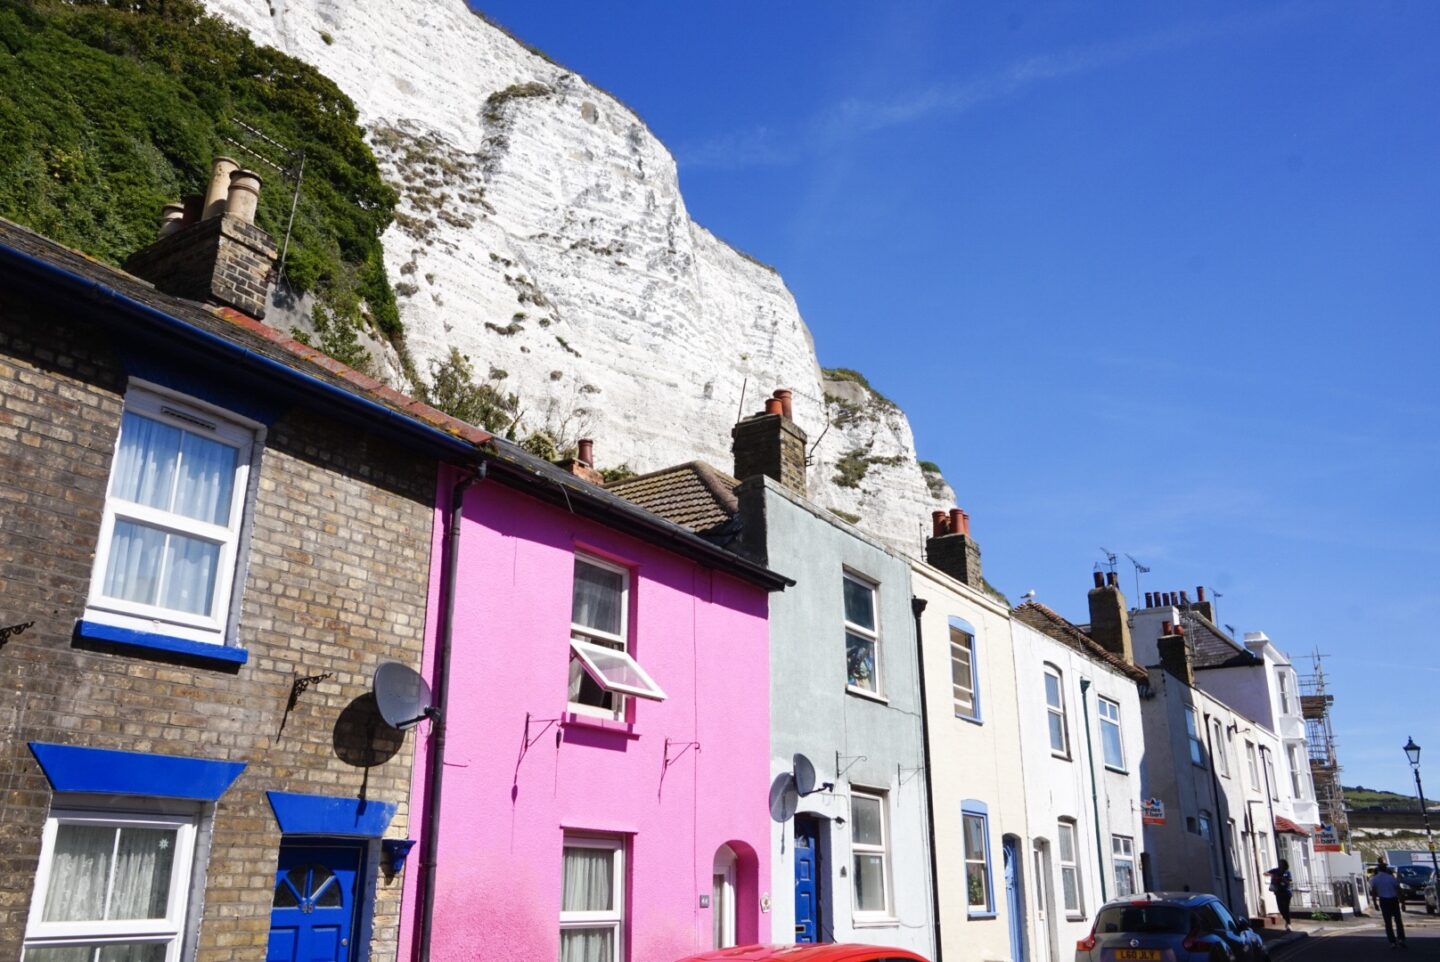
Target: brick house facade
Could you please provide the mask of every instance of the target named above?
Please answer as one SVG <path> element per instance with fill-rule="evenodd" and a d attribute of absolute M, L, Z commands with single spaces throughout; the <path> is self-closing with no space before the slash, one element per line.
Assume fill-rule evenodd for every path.
<path fill-rule="evenodd" d="M 113 958 L 234 960 L 266 958 L 277 894 L 277 856 L 284 842 L 331 843 L 355 851 L 352 925 L 343 936 L 359 959 L 395 957 L 401 885 L 382 839 L 406 839 L 414 738 L 381 723 L 371 693 L 371 673 L 384 660 L 419 668 L 425 624 L 438 459 L 471 449 L 484 433 L 446 420 L 242 317 L 179 300 L 0 220 L 0 629 L 0 667 L 0 957 L 80 958 L 76 945 L 115 945 Z M 145 629 L 132 615 L 95 614 L 101 574 L 117 565 L 96 554 L 110 523 L 106 502 L 122 426 L 143 392 L 177 424 L 230 415 L 254 432 L 232 545 L 233 589 L 214 638 L 193 627 Z M 153 890 L 145 924 L 102 924 L 132 892 L 103 892 L 104 912 L 63 891 L 85 853 L 107 858 L 112 877 L 139 872 Z M 162 593 L 186 594 L 183 539 L 173 534 Z M 322 877 L 300 858 L 301 889 Z M 211 604 L 224 588 L 224 577 L 209 584 Z"/>

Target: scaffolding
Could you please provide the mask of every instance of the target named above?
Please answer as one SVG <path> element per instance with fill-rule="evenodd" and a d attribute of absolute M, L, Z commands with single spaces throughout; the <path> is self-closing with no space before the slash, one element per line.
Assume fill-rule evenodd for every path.
<path fill-rule="evenodd" d="M 1334 697 L 1328 692 L 1323 662 L 1326 656 L 1317 650 L 1309 658 L 1312 666 L 1310 674 L 1300 676 L 1301 708 L 1305 724 L 1310 766 L 1321 822 L 1333 825 L 1343 849 L 1350 850 L 1350 831 L 1340 776 L 1341 769 L 1336 754 L 1336 743 L 1330 719 L 1330 709 Z"/>

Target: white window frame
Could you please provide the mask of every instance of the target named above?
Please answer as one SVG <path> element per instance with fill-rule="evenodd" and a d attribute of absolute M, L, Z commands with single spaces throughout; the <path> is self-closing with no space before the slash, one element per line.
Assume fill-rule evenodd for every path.
<path fill-rule="evenodd" d="M 1281 713 L 1287 715 L 1294 713 L 1290 674 L 1289 670 L 1281 667 L 1277 672 L 1277 681 L 1279 692 Z"/>
<path fill-rule="evenodd" d="M 1199 720 L 1196 711 L 1193 706 L 1184 706 L 1185 727 L 1189 743 L 1192 764 L 1201 768 L 1206 768 L 1204 746 L 1203 741 L 1199 738 L 1198 731 Z"/>
<path fill-rule="evenodd" d="M 1075 819 L 1062 818 L 1057 821 L 1057 839 L 1056 852 L 1062 881 L 1061 890 L 1062 906 L 1067 918 L 1072 920 L 1084 917 L 1084 901 L 1083 880 L 1079 868 L 1079 846 L 1078 825 Z M 1069 895 L 1063 883 L 1067 873 L 1073 878 L 1074 905 L 1070 904 Z M 1065 842 L 1068 836 L 1071 859 L 1067 861 L 1065 857 Z"/>
<path fill-rule="evenodd" d="M 852 820 L 855 799 L 865 799 L 876 803 L 880 813 L 881 843 L 877 845 L 857 842 L 851 832 L 851 846 L 852 902 L 854 917 L 857 922 L 892 919 L 892 900 L 889 844 L 890 840 L 888 801 L 889 793 L 876 789 L 851 787 L 851 800 Z M 859 875 L 856 863 L 860 855 L 881 857 L 883 907 L 879 910 L 862 910 L 858 903 L 858 886 L 853 882 Z"/>
<path fill-rule="evenodd" d="M 1217 771 L 1219 775 L 1227 778 L 1231 777 L 1228 753 L 1226 749 L 1226 739 L 1223 721 L 1218 718 L 1210 718 L 1212 740 L 1214 745 L 1213 754 L 1215 758 Z"/>
<path fill-rule="evenodd" d="M 1227 819 L 1228 840 L 1231 871 L 1235 878 L 1242 877 L 1242 868 L 1240 856 L 1244 850 L 1241 846 L 1237 822 L 1233 819 Z"/>
<path fill-rule="evenodd" d="M 623 654 L 640 676 L 647 680 L 662 701 L 665 695 L 643 670 L 629 652 L 631 571 L 625 567 L 582 551 L 575 551 L 574 566 L 586 564 L 621 576 L 620 619 L 620 633 L 614 634 L 577 623 L 574 619 L 575 609 L 574 591 L 575 581 L 572 568 L 571 601 L 571 662 L 580 662 L 581 670 L 612 695 L 612 707 L 608 708 L 567 700 L 567 710 L 571 713 L 609 719 L 624 719 L 627 711 L 625 692 L 629 690 L 628 686 L 611 687 L 588 654 L 582 653 L 587 645 L 604 648 L 613 654 L 617 652 Z M 643 697 L 655 697 L 646 693 Z"/>
<path fill-rule="evenodd" d="M 1266 751 L 1262 748 L 1265 770 L 1269 780 L 1270 786 L 1269 790 L 1272 801 L 1276 801 L 1280 800 L 1278 779 L 1276 775 L 1273 756 L 1272 752 Z"/>
<path fill-rule="evenodd" d="M 241 537 L 245 525 L 253 454 L 263 442 L 264 426 L 195 399 L 178 395 L 152 384 L 132 379 L 125 395 L 124 413 L 141 416 L 237 449 L 228 525 L 212 524 L 118 498 L 110 494 L 115 466 L 119 459 L 123 423 L 116 440 L 85 612 L 86 619 L 139 631 L 166 634 L 195 641 L 224 644 L 231 611 Z M 107 596 L 104 591 L 116 521 L 129 521 L 217 544 L 219 548 L 210 612 L 203 615 Z"/>
<path fill-rule="evenodd" d="M 978 685 L 978 674 L 976 662 L 976 641 L 973 635 L 961 628 L 951 625 L 950 630 L 950 645 L 952 696 L 955 717 L 976 721 L 981 718 Z M 968 668 L 969 680 L 969 688 L 954 682 L 955 666 L 962 663 L 956 656 L 958 651 L 963 651 L 965 655 L 964 665 Z M 968 706 L 962 704 L 960 694 L 968 691 L 969 701 Z M 957 635 L 964 640 L 957 642 Z"/>
<path fill-rule="evenodd" d="M 1113 770 L 1122 772 L 1126 770 L 1126 757 L 1119 703 L 1104 696 L 1097 696 L 1097 714 L 1101 730 L 1101 740 L 1103 760 L 1106 767 Z M 1107 726 L 1114 729 L 1115 743 L 1118 747 L 1119 758 L 1114 760 L 1110 758 L 1109 744 L 1104 736 Z"/>
<path fill-rule="evenodd" d="M 567 929 L 612 928 L 615 934 L 613 940 L 614 954 L 610 962 L 620 962 L 627 958 L 624 943 L 626 906 L 625 897 L 626 865 L 626 848 L 624 840 L 619 837 L 565 832 L 563 836 L 561 876 L 561 906 L 564 898 L 564 848 L 586 848 L 613 852 L 612 867 L 612 891 L 614 895 L 614 908 L 602 911 L 566 911 L 562 908 L 559 914 L 559 927 L 562 932 Z"/>
<path fill-rule="evenodd" d="M 1287 764 L 1290 769 L 1290 778 L 1293 797 L 1298 800 L 1302 800 L 1306 798 L 1304 791 L 1304 782 L 1299 764 L 1300 753 L 1298 744 L 1291 742 L 1286 744 L 1286 750 Z"/>
<path fill-rule="evenodd" d="M 1136 894 L 1136 872 L 1133 837 L 1112 834 L 1112 867 L 1117 899 Z M 1121 883 L 1121 867 L 1128 869 L 1129 886 L 1127 891 Z"/>
<path fill-rule="evenodd" d="M 1205 840 L 1211 865 L 1212 874 L 1213 878 L 1220 878 L 1222 874 L 1217 843 L 1215 836 L 1213 818 L 1207 810 L 1202 810 L 1197 816 L 1197 834 Z"/>
<path fill-rule="evenodd" d="M 846 690 L 860 695 L 875 698 L 883 698 L 882 671 L 882 654 L 880 640 L 881 613 L 880 609 L 879 586 L 876 582 L 846 570 L 843 574 L 843 579 L 865 588 L 870 593 L 874 626 L 873 630 L 851 622 L 845 615 L 843 597 L 843 582 L 841 611 L 845 634 L 846 670 Z M 854 634 L 870 642 L 874 652 L 874 669 L 873 688 L 867 688 L 850 683 L 849 676 L 848 651 L 850 634 Z"/>
<path fill-rule="evenodd" d="M 1251 788 L 1257 791 L 1263 791 L 1257 756 L 1257 748 L 1255 743 L 1247 739 L 1245 743 L 1247 769 Z"/>
<path fill-rule="evenodd" d="M 1043 690 L 1047 712 L 1047 736 L 1050 741 L 1051 755 L 1067 759 L 1071 758 L 1066 701 L 1064 691 L 1064 676 L 1058 668 L 1047 663 L 1044 667 L 1044 673 L 1047 678 L 1054 678 L 1058 704 L 1051 702 L 1048 686 Z M 1057 717 L 1060 721 L 1060 731 L 1062 746 L 1057 748 L 1054 742 L 1054 734 L 1049 725 L 1049 717 Z"/>
<path fill-rule="evenodd" d="M 167 943 L 165 962 L 178 962 L 184 939 L 195 848 L 197 818 L 166 814 L 105 812 L 77 809 L 55 809 L 47 818 L 42 834 L 41 853 L 34 880 L 34 887 L 24 940 L 25 948 L 79 946 L 143 942 Z M 44 913 L 58 832 L 62 824 L 123 828 L 175 829 L 176 849 L 173 856 L 165 917 L 160 919 L 69 922 L 45 922 Z M 111 885 L 117 861 L 111 856 Z"/>

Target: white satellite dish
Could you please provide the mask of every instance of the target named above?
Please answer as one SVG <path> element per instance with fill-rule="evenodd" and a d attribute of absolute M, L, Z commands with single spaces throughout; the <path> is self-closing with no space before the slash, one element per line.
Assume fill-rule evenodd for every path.
<path fill-rule="evenodd" d="M 405 730 L 438 713 L 432 702 L 432 692 L 422 676 L 405 665 L 398 662 L 389 661 L 378 666 L 373 676 L 373 690 L 379 712 L 383 720 L 393 728 Z"/>

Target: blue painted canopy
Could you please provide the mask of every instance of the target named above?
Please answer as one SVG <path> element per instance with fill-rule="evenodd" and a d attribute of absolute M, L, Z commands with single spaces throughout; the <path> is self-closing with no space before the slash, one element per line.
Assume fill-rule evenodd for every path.
<path fill-rule="evenodd" d="M 246 767 L 244 762 L 227 762 L 208 759 L 31 742 L 29 746 L 55 791 L 175 798 L 209 801 L 218 800 Z"/>

